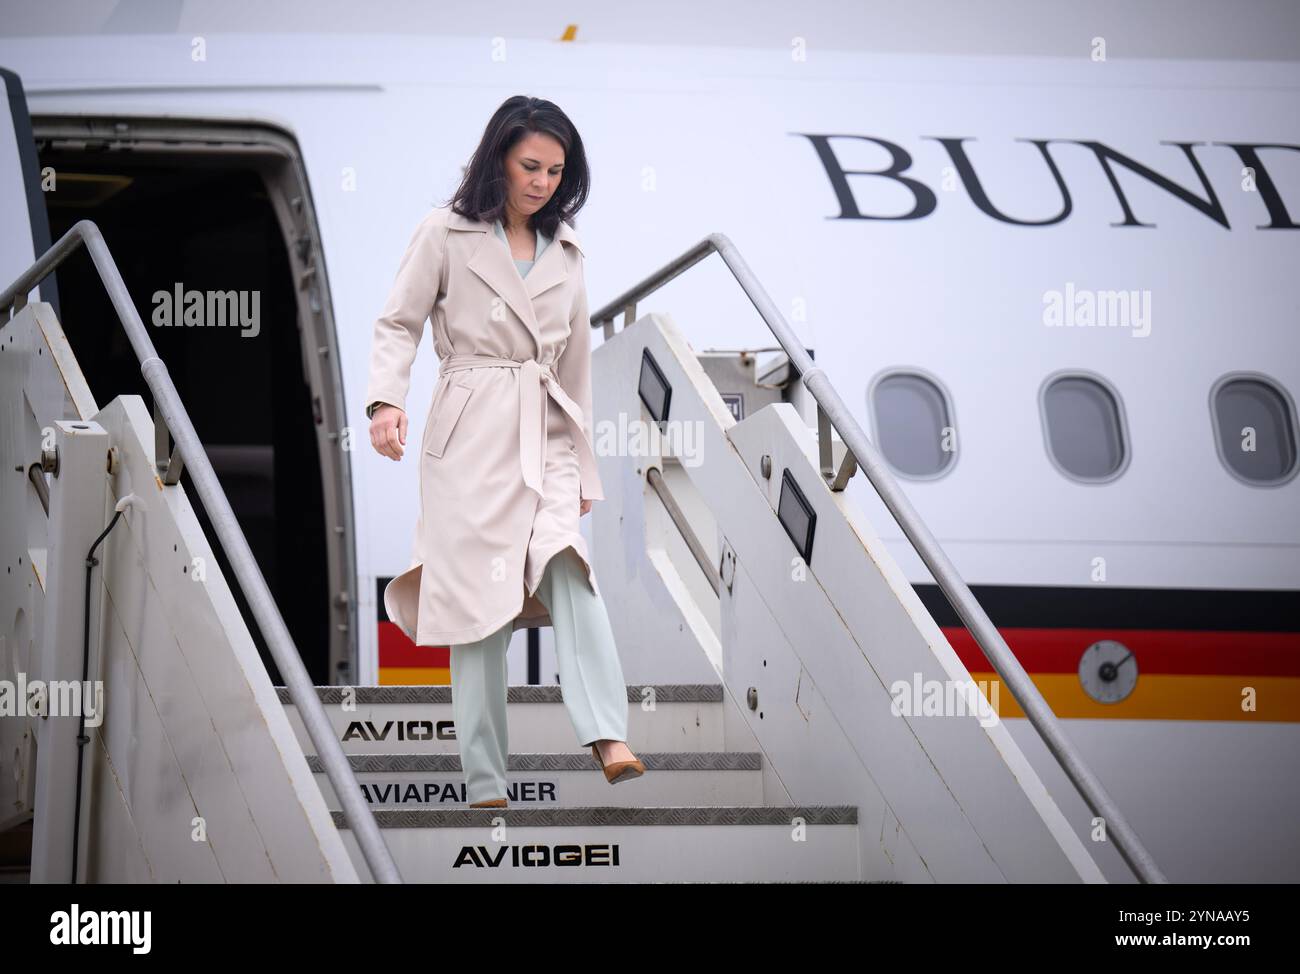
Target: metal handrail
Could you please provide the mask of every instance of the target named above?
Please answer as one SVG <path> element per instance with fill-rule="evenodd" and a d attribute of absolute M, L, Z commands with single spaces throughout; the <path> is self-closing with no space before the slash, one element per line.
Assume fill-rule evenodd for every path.
<path fill-rule="evenodd" d="M 80 220 L 0 294 L 0 328 L 13 316 L 6 313 L 26 307 L 27 293 L 84 243 L 141 366 L 142 373 L 155 399 L 155 417 L 160 415 L 174 438 L 179 456 L 189 468 L 190 477 L 241 588 L 309 734 L 375 881 L 382 883 L 402 883 L 402 879 L 332 727 L 294 643 L 166 367 L 155 350 L 102 235 L 93 220 Z M 166 465 L 178 473 L 174 455 Z M 156 438 L 165 443 L 165 434 Z"/>
<path fill-rule="evenodd" d="M 688 548 L 716 595 L 720 595 L 722 582 L 718 569 L 711 561 L 707 552 L 663 478 L 662 472 L 658 467 L 650 466 L 646 473 L 647 481 L 663 503 L 668 514 L 682 536 Z"/>
<path fill-rule="evenodd" d="M 731 241 L 722 233 L 712 234 L 592 313 L 592 327 L 602 326 L 606 337 L 612 336 L 614 317 L 624 313 L 626 323 L 635 319 L 636 302 L 716 251 L 785 351 L 800 378 L 837 432 L 966 626 L 1048 748 L 1093 812 L 1102 818 L 1122 857 L 1142 883 L 1164 883 L 1168 881 L 1099 781 L 1065 735 L 1054 713 L 905 495 L 877 451 L 821 369 L 815 365 L 790 326 Z"/>

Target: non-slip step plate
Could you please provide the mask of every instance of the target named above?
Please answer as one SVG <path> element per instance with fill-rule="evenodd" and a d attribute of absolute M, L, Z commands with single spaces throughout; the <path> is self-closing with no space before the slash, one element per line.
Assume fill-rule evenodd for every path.
<path fill-rule="evenodd" d="M 342 748 L 347 754 L 402 753 L 453 753 L 457 751 L 450 687 L 383 686 L 379 687 L 315 687 Z M 719 685 L 628 686 L 628 745 L 635 751 L 725 751 L 723 697 Z M 511 744 L 535 752 L 583 752 L 558 686 L 510 686 L 507 692 L 507 731 Z M 287 688 L 276 688 L 291 724 L 305 752 L 316 752 L 295 705 L 290 703 Z"/>
<path fill-rule="evenodd" d="M 860 879 L 857 809 L 849 806 L 720 806 L 633 808 L 603 806 L 565 809 L 491 809 L 452 811 L 376 811 L 376 818 L 405 882 L 504 883 L 570 883 L 854 881 Z M 343 814 L 335 811 L 334 818 L 363 879 L 371 878 Z"/>
<path fill-rule="evenodd" d="M 338 705 L 346 700 L 361 704 L 451 704 L 451 687 L 447 685 L 379 685 L 375 686 L 317 686 L 313 688 L 321 702 L 327 705 Z M 686 702 L 721 702 L 723 698 L 722 686 L 718 684 L 653 684 L 649 685 L 628 685 L 628 702 L 640 704 L 644 701 L 681 703 Z M 536 686 L 514 684 L 507 687 L 507 703 L 563 703 L 562 688 L 557 685 Z M 287 705 L 293 702 L 287 686 L 276 686 L 276 691 L 280 702 Z"/>
<path fill-rule="evenodd" d="M 761 756 L 758 752 L 736 753 L 725 752 L 681 753 L 645 752 L 637 754 L 646 767 L 646 775 L 611 786 L 590 754 L 510 754 L 507 763 L 507 797 L 511 805 L 525 808 L 606 805 L 628 806 L 757 805 L 764 802 Z M 363 794 L 373 807 L 398 808 L 466 808 L 468 804 L 459 755 L 453 754 L 350 755 L 349 760 Z M 331 811 L 342 807 L 318 757 L 308 756 L 308 763 Z"/>

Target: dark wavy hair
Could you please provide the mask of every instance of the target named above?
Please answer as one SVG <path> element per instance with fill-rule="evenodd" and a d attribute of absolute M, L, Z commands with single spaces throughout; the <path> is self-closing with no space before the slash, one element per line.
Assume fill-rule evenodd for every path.
<path fill-rule="evenodd" d="M 529 227 L 554 239 L 560 219 L 573 226 L 575 217 L 585 203 L 589 190 L 589 170 L 581 137 L 567 115 L 556 104 L 544 99 L 518 95 L 505 100 L 488 121 L 479 144 L 469 162 L 462 181 L 450 202 L 453 211 L 467 218 L 490 222 L 495 219 L 506 222 L 506 190 L 505 157 L 512 147 L 529 132 L 544 133 L 555 138 L 564 149 L 565 157 L 560 184 L 545 206 L 529 218 Z"/>

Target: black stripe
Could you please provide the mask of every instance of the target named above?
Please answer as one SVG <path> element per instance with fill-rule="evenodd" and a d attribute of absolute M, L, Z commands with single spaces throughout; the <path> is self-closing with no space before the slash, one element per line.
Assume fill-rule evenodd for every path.
<path fill-rule="evenodd" d="M 1160 589 L 1105 586 L 1088 587 L 976 585 L 971 587 L 976 599 L 998 628 L 1092 628 L 1275 632 L 1300 632 L 1300 590 L 1246 590 Z M 919 598 L 940 626 L 954 627 L 962 624 L 936 584 L 913 584 Z M 376 602 L 378 622 L 389 621 L 383 599 L 384 589 L 392 577 L 378 577 Z"/>
<path fill-rule="evenodd" d="M 975 597 L 996 627 L 1065 628 L 1167 629 L 1273 632 L 1300 632 L 1300 590 L 1243 590 L 1131 588 L 1100 584 L 1094 587 L 987 585 L 970 586 Z M 961 621 L 936 584 L 915 584 L 913 588 L 940 626 L 961 626 Z"/>

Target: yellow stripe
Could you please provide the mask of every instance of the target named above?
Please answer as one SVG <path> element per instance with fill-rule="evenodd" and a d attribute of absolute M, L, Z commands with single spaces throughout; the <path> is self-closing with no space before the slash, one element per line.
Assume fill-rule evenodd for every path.
<path fill-rule="evenodd" d="M 450 685 L 450 671 L 448 667 L 381 667 L 379 673 L 379 685 Z"/>
<path fill-rule="evenodd" d="M 1174 720 L 1210 720 L 1268 722 L 1300 722 L 1300 678 L 1274 677 L 1140 674 L 1131 696 L 1115 704 L 1099 704 L 1086 693 L 1075 673 L 1039 673 L 1030 676 L 1057 717 L 1087 719 L 1104 718 Z M 996 709 L 1001 717 L 1023 717 L 1024 713 L 994 672 L 971 673 L 973 681 L 988 681 L 988 697 L 994 694 L 993 682 L 998 682 Z M 1254 710 L 1243 709 L 1247 688 L 1254 688 Z"/>
<path fill-rule="evenodd" d="M 1116 704 L 1100 704 L 1087 695 L 1075 674 L 1041 673 L 1031 677 L 1057 717 L 1071 719 L 1103 719 L 1210 720 L 1268 722 L 1300 722 L 1300 679 L 1287 677 L 1215 676 L 1149 674 L 1140 676 L 1132 695 Z M 450 685 L 450 670 L 446 667 L 381 667 L 379 685 Z M 1001 717 L 1024 718 L 1024 713 L 1005 686 L 990 672 L 971 672 L 974 682 L 987 681 L 989 696 L 993 696 L 993 684 L 998 682 L 996 708 Z M 1254 688 L 1255 710 L 1243 710 L 1246 688 Z"/>

